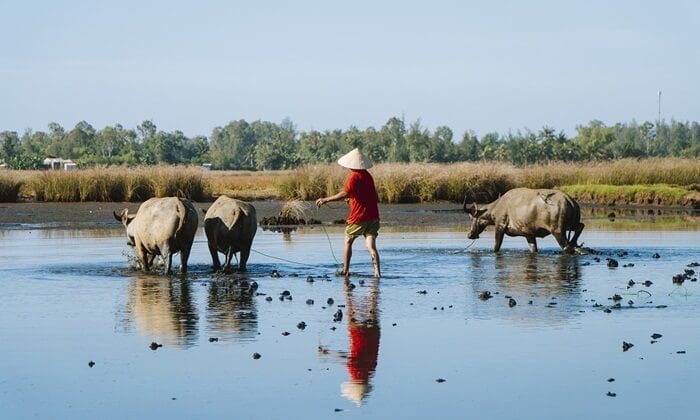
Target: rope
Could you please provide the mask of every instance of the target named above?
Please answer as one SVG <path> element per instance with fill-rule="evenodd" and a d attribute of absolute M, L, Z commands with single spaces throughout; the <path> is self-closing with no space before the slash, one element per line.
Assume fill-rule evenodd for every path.
<path fill-rule="evenodd" d="M 300 265 L 312 267 L 321 267 L 319 266 L 300 262 L 273 256 L 256 250 L 255 249 L 251 249 L 251 251 L 269 258 L 278 260 L 298 265 Z"/>

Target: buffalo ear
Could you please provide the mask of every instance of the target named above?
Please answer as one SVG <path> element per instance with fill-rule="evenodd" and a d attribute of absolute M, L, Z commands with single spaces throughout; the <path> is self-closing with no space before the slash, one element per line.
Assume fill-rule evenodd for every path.
<path fill-rule="evenodd" d="M 113 211 L 113 214 L 116 220 L 122 223 L 124 222 L 124 218 L 128 213 L 128 209 L 125 208 L 121 213 L 117 214 L 116 211 Z"/>
<path fill-rule="evenodd" d="M 487 208 L 481 207 L 483 208 L 479 208 L 475 205 L 477 204 L 473 204 L 471 209 L 470 210 L 470 215 L 471 213 L 472 217 L 477 218 L 481 217 L 487 210 Z"/>
<path fill-rule="evenodd" d="M 206 215 L 207 211 L 207 209 L 202 209 L 204 208 L 201 209 L 204 214 Z"/>

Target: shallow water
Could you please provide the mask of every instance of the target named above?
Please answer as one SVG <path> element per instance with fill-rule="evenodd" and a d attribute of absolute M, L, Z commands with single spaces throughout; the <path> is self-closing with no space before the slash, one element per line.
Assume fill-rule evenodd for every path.
<path fill-rule="evenodd" d="M 486 233 L 472 245 L 462 228 L 407 231 L 382 230 L 378 242 L 385 278 L 375 283 L 367 253 L 359 241 L 354 245 L 352 289 L 334 274 L 342 252 L 342 229 L 314 227 L 283 234 L 259 230 L 247 275 L 211 275 L 204 234 L 198 232 L 187 277 L 142 274 L 130 267 L 132 255 L 121 230 L 15 229 L 2 232 L 0 245 L 0 418 L 39 418 L 219 418 L 424 418 L 437 415 L 448 418 L 694 418 L 696 392 L 700 384 L 699 290 L 693 274 L 679 287 L 671 279 L 700 260 L 699 231 L 584 231 L 582 241 L 603 255 L 562 256 L 550 237 L 540 241 L 541 253 L 530 256 L 523 238 L 507 238 L 502 253 L 492 254 L 493 237 Z M 615 293 L 621 296 L 620 309 L 611 309 Z M 618 268 L 608 268 L 606 257 L 619 261 Z M 492 299 L 479 299 L 483 291 L 491 291 Z M 635 344 L 623 352 L 623 341 Z M 333 321 L 338 309 L 343 320 Z M 151 351 L 152 341 L 163 346 Z"/>

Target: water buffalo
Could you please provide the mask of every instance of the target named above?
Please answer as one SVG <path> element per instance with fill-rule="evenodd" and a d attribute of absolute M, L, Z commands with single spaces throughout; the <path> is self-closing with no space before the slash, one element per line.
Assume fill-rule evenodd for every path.
<path fill-rule="evenodd" d="M 221 268 L 218 252 L 225 254 L 224 270 L 229 270 L 232 258 L 236 252 L 240 252 L 239 271 L 245 271 L 251 248 L 257 229 L 257 221 L 255 208 L 251 204 L 225 196 L 220 196 L 205 213 L 204 228 L 208 241 L 208 245 L 213 264 L 213 269 L 218 272 Z"/>
<path fill-rule="evenodd" d="M 180 251 L 180 273 L 186 273 L 188 260 L 198 224 L 198 218 L 196 210 L 188 199 L 174 197 L 166 198 L 151 198 L 142 204 L 135 215 L 129 213 L 128 209 L 124 209 L 120 214 L 114 213 L 114 217 L 125 226 L 128 244 L 135 247 L 135 251 L 144 271 L 150 271 L 155 255 L 161 255 L 165 261 L 167 274 L 172 274 L 172 255 Z"/>
<path fill-rule="evenodd" d="M 499 252 L 505 234 L 512 236 L 525 236 L 531 252 L 537 252 L 536 238 L 552 234 L 562 249 L 566 252 L 571 252 L 577 246 L 577 241 L 584 227 L 580 220 L 580 208 L 574 200 L 560 191 L 549 189 L 539 189 L 517 188 L 509 191 L 493 202 L 484 206 L 473 204 L 468 211 L 466 201 L 463 207 L 474 219 L 468 237 L 472 239 L 477 239 L 482 231 L 489 225 L 495 225 L 495 242 L 494 251 Z M 572 238 L 570 232 L 574 232 Z"/>

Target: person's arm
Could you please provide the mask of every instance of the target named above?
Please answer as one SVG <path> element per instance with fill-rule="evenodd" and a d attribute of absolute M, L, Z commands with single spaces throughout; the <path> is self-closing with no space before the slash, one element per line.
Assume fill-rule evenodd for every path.
<path fill-rule="evenodd" d="M 331 196 L 323 198 L 319 198 L 316 202 L 316 206 L 320 208 L 322 205 L 328 202 L 338 201 L 346 199 L 348 197 L 348 193 L 344 191 L 343 191 Z"/>

